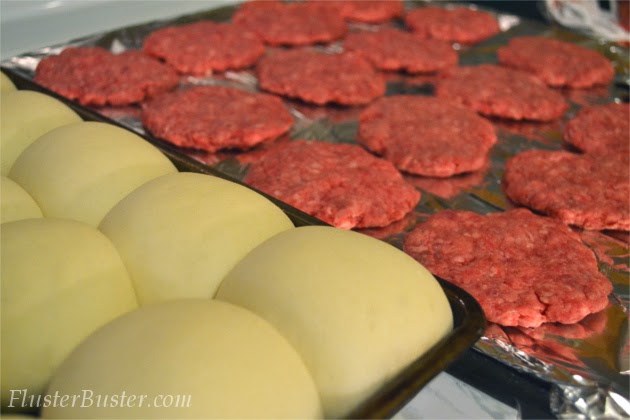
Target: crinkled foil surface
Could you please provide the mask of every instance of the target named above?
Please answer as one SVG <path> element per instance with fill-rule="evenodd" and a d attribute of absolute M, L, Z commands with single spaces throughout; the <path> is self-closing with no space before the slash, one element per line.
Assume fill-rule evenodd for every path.
<path fill-rule="evenodd" d="M 630 343 L 628 335 L 629 283 L 629 234 L 622 232 L 580 231 L 582 239 L 597 255 L 600 269 L 615 286 L 608 308 L 573 325 L 545 324 L 537 328 L 502 327 L 495 324 L 489 325 L 483 338 L 475 345 L 475 349 L 512 367 L 552 383 L 553 390 L 550 396 L 551 409 L 559 418 L 605 418 L 629 416 Z M 483 214 L 513 208 L 502 191 L 501 185 L 506 159 L 529 148 L 562 149 L 562 126 L 583 105 L 627 101 L 630 76 L 627 48 L 603 42 L 555 27 L 505 14 L 496 14 L 502 29 L 502 34 L 473 47 L 455 46 L 460 55 L 460 66 L 496 62 L 496 49 L 515 36 L 542 35 L 576 43 L 600 51 L 614 62 L 617 74 L 611 86 L 582 90 L 562 90 L 571 106 L 564 119 L 548 123 L 514 122 L 493 119 L 500 140 L 492 150 L 489 164 L 481 171 L 445 179 L 406 176 L 407 180 L 422 191 L 423 196 L 415 211 L 402 220 L 384 228 L 361 230 L 367 234 L 386 241 L 400 248 L 409 230 L 432 214 L 443 209 L 468 210 Z M 228 20 L 234 11 L 233 6 L 221 9 L 125 28 L 24 54 L 4 61 L 2 65 L 31 78 L 40 59 L 71 45 L 101 46 L 115 52 L 141 48 L 144 37 L 152 31 L 161 27 L 205 19 Z M 355 143 L 360 107 L 316 106 L 288 100 L 286 104 L 296 119 L 292 131 L 278 142 L 298 138 L 332 142 Z M 238 179 L 242 179 L 247 170 L 247 163 L 256 159 L 258 150 L 248 152 L 209 154 L 185 149 L 181 152 Z M 432 95 L 434 76 L 415 76 L 389 73 L 387 95 L 404 94 Z M 180 84 L 224 84 L 256 91 L 256 77 L 252 70 L 213 75 L 203 78 L 183 77 Z M 146 136 L 139 119 L 140 107 L 96 108 L 100 113 Z M 376 30 L 379 26 L 352 24 L 350 30 Z M 324 48 L 332 53 L 341 51 L 341 45 L 333 44 Z M 424 3 L 408 3 L 407 8 L 422 7 Z M 401 26 L 400 21 L 387 24 Z"/>

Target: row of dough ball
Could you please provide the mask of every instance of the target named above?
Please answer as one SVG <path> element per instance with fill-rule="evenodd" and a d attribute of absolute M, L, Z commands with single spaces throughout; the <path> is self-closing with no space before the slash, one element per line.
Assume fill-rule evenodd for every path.
<path fill-rule="evenodd" d="M 147 290 L 168 290 L 170 283 L 182 297 L 211 297 L 208 289 L 220 286 L 215 298 L 247 308 L 273 325 L 300 355 L 314 380 L 327 416 L 338 418 L 366 398 L 447 333 L 451 326 L 450 309 L 438 284 L 417 263 L 389 245 L 360 234 L 324 227 L 304 227 L 285 230 L 259 245 L 237 263 L 217 285 L 210 272 L 202 280 L 208 283 L 205 289 L 197 282 L 186 281 L 196 275 L 184 266 L 163 284 L 146 282 Z M 127 323 L 138 317 L 170 318 L 159 310 L 142 315 L 140 311 L 119 320 L 111 334 L 89 339 L 78 349 L 58 371 L 57 364 L 98 325 L 137 307 L 125 266 L 113 246 L 97 230 L 82 223 L 59 219 L 31 219 L 2 225 L 2 259 L 15 263 L 3 265 L 3 344 L 3 384 L 12 384 L 12 370 L 27 367 L 45 383 L 55 370 L 57 374 L 48 392 L 75 396 L 88 387 L 99 395 L 111 395 L 116 389 L 139 394 L 155 390 L 174 391 L 173 387 L 188 390 L 189 382 L 202 386 L 190 395 L 212 391 L 226 402 L 225 390 L 207 360 L 198 356 L 197 349 L 207 347 L 210 337 L 188 347 L 178 338 L 181 332 L 194 342 L 200 316 L 190 311 L 189 322 L 173 324 L 171 333 L 162 321 L 149 322 L 155 327 L 131 334 L 132 342 L 126 342 Z M 294 407 L 281 400 L 248 400 L 250 405 L 230 404 L 232 417 L 250 417 L 244 406 L 261 410 L 267 403 L 280 410 L 265 412 L 272 417 L 318 417 L 301 365 L 260 357 L 259 340 L 249 342 L 254 357 L 246 366 L 271 365 L 280 377 L 291 378 L 291 391 L 271 381 L 277 377 L 269 377 L 264 387 L 275 389 L 276 396 L 299 391 L 304 399 L 291 398 L 303 411 L 284 411 Z M 122 257 L 145 269 L 173 251 L 169 244 L 196 252 L 206 243 L 185 244 L 151 233 L 167 220 L 157 218 L 153 227 L 140 230 L 132 241 L 154 242 L 163 249 L 140 257 L 121 252 Z M 189 413 L 175 410 L 174 417 L 230 417 L 230 411 L 216 411 L 220 407 L 196 404 Z M 45 417 L 133 416 L 134 411 L 101 412 L 94 406 L 95 412 L 44 411 Z M 211 178 L 193 173 L 163 176 L 139 188 L 138 193 L 182 176 L 200 181 Z M 53 335 L 46 347 L 30 355 L 26 349 L 30 340 L 41 340 L 42 329 Z M 173 376 L 168 369 L 191 370 L 208 379 L 208 369 L 218 390 L 192 376 Z M 50 345 L 62 347 L 60 359 L 50 366 Z M 91 348 L 106 348 L 104 340 L 121 347 L 122 354 L 108 350 L 96 352 Z M 158 354 L 150 365 L 139 363 L 146 354 Z M 51 301 L 33 313 L 31 301 Z M 82 261 L 69 267 L 79 273 L 69 275 L 68 259 Z M 242 383 L 262 385 L 248 376 L 242 376 Z M 121 208 L 135 197 L 136 191 L 120 203 Z M 158 412 L 144 411 L 135 415 L 153 417 Z M 190 222 L 172 223 L 173 232 Z M 8 389 L 31 388 L 32 381 Z M 225 358 L 239 365 L 243 364 L 226 352 Z M 33 289 L 42 291 L 43 295 L 26 294 Z M 169 301 L 169 295 L 153 302 Z M 165 344 L 181 342 L 172 349 Z M 30 301 L 15 301 L 18 295 Z M 232 366 L 223 360 L 218 366 Z M 155 341 L 166 343 L 156 348 Z M 192 332 L 181 330 L 191 326 Z"/>
<path fill-rule="evenodd" d="M 361 234 L 324 227 L 294 228 L 287 216 L 265 198 L 240 185 L 206 175 L 175 172 L 166 158 L 137 136 L 118 128 L 98 123 L 68 123 L 34 138 L 18 153 L 7 174 L 33 196 L 45 218 L 16 221 L 1 225 L 2 263 L 2 400 L 5 407 L 11 402 L 10 389 L 27 389 L 34 394 L 47 392 L 71 395 L 90 388 L 97 395 L 132 394 L 191 394 L 191 407 L 168 410 L 156 407 L 44 408 L 44 417 L 176 417 L 340 417 L 357 405 L 451 330 L 451 310 L 439 285 L 426 270 L 399 250 Z M 145 146 L 161 158 L 133 159 L 130 153 L 143 155 Z M 139 167 L 146 168 L 151 175 L 144 178 Z M 128 175 L 133 186 L 120 181 Z"/>
<path fill-rule="evenodd" d="M 6 90 L 3 76 L 1 147 L 3 176 L 1 189 L 2 241 L 2 261 L 11 261 L 2 265 L 2 400 L 5 408 L 16 408 L 10 390 L 27 389 L 31 395 L 43 395 L 51 376 L 76 346 L 96 330 L 125 313 L 132 313 L 139 305 L 136 289 L 143 290 L 142 281 L 134 284 L 120 254 L 111 241 L 97 227 L 107 212 L 132 191 L 148 181 L 166 174 L 180 175 L 166 157 L 139 137 L 123 129 L 99 123 L 82 122 L 76 113 L 59 101 L 38 92 Z M 293 227 L 287 216 L 265 199 L 249 190 L 218 179 L 199 175 L 195 177 L 200 186 L 205 184 L 203 213 L 196 216 L 209 227 L 203 232 L 213 239 L 218 237 L 211 232 L 213 223 L 223 230 L 220 214 L 233 214 L 232 201 L 243 201 L 253 214 L 263 206 L 260 229 L 231 231 L 234 246 L 220 257 L 222 245 L 216 240 L 199 247 L 199 254 L 169 269 L 181 269 L 179 282 L 186 289 L 186 277 L 204 284 L 191 285 L 184 295 L 208 298 L 214 293 L 216 279 L 258 242 L 276 232 L 277 225 L 264 223 L 266 214 L 273 214 L 283 228 Z M 311 379 L 294 349 L 276 333 L 269 340 L 279 340 L 284 349 L 283 360 L 288 352 L 301 363 L 297 367 L 288 360 L 283 368 L 274 363 L 264 365 L 287 372 L 285 379 L 302 369 L 302 377 L 318 410 L 308 412 L 311 416 L 321 412 L 319 400 Z M 278 395 L 267 403 L 281 408 L 280 395 L 293 389 L 300 393 L 305 388 L 297 381 L 297 388 L 281 388 L 270 377 L 266 384 Z M 226 416 L 230 411 L 208 411 L 198 402 L 196 406 L 198 415 Z M 170 293 L 167 283 L 156 295 L 156 301 L 173 299 L 178 293 Z M 248 366 L 254 365 L 257 343 L 251 340 L 246 347 L 251 354 Z M 193 231 L 181 231 L 182 239 L 194 242 Z M 201 269 L 199 273 L 189 273 L 184 265 L 188 262 Z M 218 256 L 215 261 L 206 261 L 203 252 Z M 225 392 L 215 390 L 216 397 L 227 401 Z M 149 208 L 142 218 L 150 218 L 154 209 Z M 184 211 L 180 216 L 186 221 L 192 216 Z M 216 329 L 217 341 L 226 332 Z M 246 210 L 238 216 L 252 219 Z M 190 314 L 191 325 L 196 322 L 194 314 Z M 237 193 L 229 192 L 230 188 L 238 187 Z M 243 376 L 247 383 L 257 383 Z M 78 376 L 80 381 L 93 379 Z M 212 273 L 205 273 L 204 264 Z M 199 231 L 192 221 L 190 226 Z M 177 198 L 169 195 L 167 201 Z"/>
<path fill-rule="evenodd" d="M 102 123 L 84 122 L 67 106 L 51 97 L 31 91 L 15 91 L 2 94 L 2 130 L 3 168 L 7 168 L 9 177 L 2 178 L 2 222 L 15 221 L 2 226 L 2 260 L 12 262 L 2 265 L 2 336 L 4 341 L 2 364 L 2 398 L 4 406 L 12 405 L 10 389 L 27 389 L 33 395 L 42 394 L 49 380 L 61 362 L 80 342 L 101 326 L 145 303 L 142 281 L 133 282 L 123 261 L 110 239 L 96 229 L 107 212 L 132 191 L 148 181 L 166 174 L 180 175 L 165 156 L 133 133 Z M 185 261 L 179 260 L 176 267 L 162 264 L 168 270 L 181 270 L 181 275 L 203 284 L 194 287 L 191 281 L 185 294 L 208 298 L 214 293 L 219 276 L 255 245 L 277 231 L 277 224 L 264 222 L 267 214 L 275 215 L 284 229 L 293 227 L 287 216 L 265 199 L 246 188 L 239 187 L 236 193 L 229 191 L 236 185 L 217 179 L 199 175 L 195 178 L 206 187 L 201 197 L 209 199 L 197 218 L 209 227 L 203 232 L 214 241 L 199 247 L 199 255 Z M 232 201 L 241 201 L 250 209 L 239 216 L 251 219 L 260 208 L 259 202 L 265 207 L 259 220 L 261 229 L 231 231 L 234 247 L 221 254 L 220 236 L 211 233 L 213 223 L 223 230 L 221 214 L 234 215 Z M 178 295 L 155 279 L 156 301 L 171 299 Z M 193 231 L 180 231 L 183 240 L 193 242 L 199 227 L 192 222 Z M 218 256 L 214 262 L 202 257 L 204 252 Z M 155 209 L 150 208 L 141 217 L 148 218 Z M 198 274 L 186 269 L 195 266 L 201 269 Z M 186 220 L 192 216 L 183 212 L 179 216 Z M 162 197 L 169 202 L 177 197 Z"/>

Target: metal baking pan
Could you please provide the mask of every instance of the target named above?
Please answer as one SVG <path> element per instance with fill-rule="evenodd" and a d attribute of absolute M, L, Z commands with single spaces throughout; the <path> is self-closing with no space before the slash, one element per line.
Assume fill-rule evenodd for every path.
<path fill-rule="evenodd" d="M 583 239 L 598 255 L 601 271 L 614 283 L 614 295 L 608 310 L 598 316 L 603 317 L 603 330 L 581 340 L 558 333 L 530 336 L 527 344 L 518 343 L 513 337 L 523 337 L 523 331 L 491 325 L 474 347 L 477 354 L 464 356 L 473 363 L 486 363 L 496 373 L 505 372 L 520 377 L 534 396 L 548 395 L 550 389 L 572 387 L 588 388 L 604 396 L 605 402 L 610 397 L 629 395 L 627 377 L 622 363 L 628 356 L 629 345 L 624 333 L 627 328 L 630 297 L 628 279 L 628 234 L 621 232 L 582 232 Z M 362 231 L 400 247 L 410 229 L 433 213 L 447 208 L 471 210 L 480 213 L 505 210 L 513 207 L 502 192 L 500 185 L 506 159 L 519 152 L 531 148 L 562 149 L 562 126 L 581 105 L 628 100 L 628 49 L 595 40 L 562 29 L 512 15 L 495 12 L 503 31 L 498 36 L 472 47 L 459 46 L 460 66 L 496 62 L 495 50 L 514 36 L 543 35 L 577 43 L 598 50 L 615 62 L 618 75 L 609 87 L 562 92 L 572 105 L 564 119 L 550 123 L 520 123 L 492 120 L 498 130 L 499 142 L 491 151 L 491 161 L 486 171 L 440 180 L 413 177 L 409 180 L 422 190 L 424 196 L 413 214 L 396 225 L 381 229 L 368 229 Z M 34 64 L 39 59 L 67 45 L 97 45 L 107 48 L 117 47 L 138 48 L 147 34 L 160 27 L 206 19 L 226 21 L 236 8 L 230 6 L 163 21 L 151 22 L 87 37 L 64 44 L 20 55 L 3 62 L 3 68 L 20 87 L 47 91 L 32 82 Z M 239 153 L 210 154 L 177 148 L 146 133 L 137 118 L 108 108 L 90 109 L 70 103 L 86 119 L 115 122 L 140 134 L 163 151 L 182 170 L 195 171 L 215 175 L 239 182 L 248 168 L 238 161 Z M 285 101 L 298 120 L 289 137 L 326 141 L 352 143 L 356 141 L 357 109 L 333 106 L 317 107 L 293 101 Z M 433 78 L 429 76 L 410 76 L 389 73 L 387 94 L 431 94 Z M 223 83 L 256 89 L 254 72 L 245 70 L 187 82 L 192 83 Z M 297 225 L 323 224 L 318 220 L 272 198 Z M 466 380 L 467 368 L 451 367 L 455 375 Z M 491 394 L 501 391 L 502 386 L 486 387 Z M 488 372 L 486 380 L 502 383 Z M 422 6 L 420 2 L 409 2 L 407 8 Z M 512 387 L 517 392 L 522 383 Z"/>

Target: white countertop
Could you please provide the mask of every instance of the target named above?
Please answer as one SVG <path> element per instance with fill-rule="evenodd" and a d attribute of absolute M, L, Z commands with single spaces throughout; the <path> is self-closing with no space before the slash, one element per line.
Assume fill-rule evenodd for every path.
<path fill-rule="evenodd" d="M 17 54 L 60 43 L 91 34 L 147 21 L 166 18 L 222 6 L 234 2 L 229 0 L 31 0 L 0 0 L 0 57 L 5 59 Z M 446 373 L 442 373 L 420 392 L 396 417 L 400 419 L 508 419 L 517 418 L 518 414 L 516 410 L 498 401 L 458 380 Z"/>

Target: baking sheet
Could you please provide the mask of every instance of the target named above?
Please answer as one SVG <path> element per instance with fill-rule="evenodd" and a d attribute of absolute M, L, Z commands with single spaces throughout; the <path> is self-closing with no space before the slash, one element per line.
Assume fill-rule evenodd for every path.
<path fill-rule="evenodd" d="M 491 324 L 475 347 L 479 351 L 513 367 L 561 386 L 594 387 L 603 392 L 627 397 L 630 393 L 628 383 L 630 348 L 628 337 L 628 309 L 630 304 L 628 234 L 623 232 L 586 232 L 581 232 L 582 239 L 598 255 L 600 270 L 613 282 L 614 290 L 608 308 L 574 325 L 544 325 L 535 329 L 504 327 Z M 615 80 L 610 86 L 584 90 L 567 90 L 561 91 L 572 105 L 563 120 L 549 123 L 511 122 L 495 119 L 499 141 L 491 151 L 490 162 L 482 171 L 446 179 L 435 179 L 407 175 L 407 180 L 422 190 L 423 196 L 415 211 L 402 220 L 384 228 L 361 230 L 365 233 L 386 241 L 400 248 L 409 230 L 432 214 L 443 209 L 462 209 L 484 214 L 513 208 L 501 190 L 501 181 L 506 160 L 517 153 L 530 148 L 562 149 L 562 126 L 582 105 L 628 101 L 628 82 L 630 78 L 627 49 L 536 22 L 505 14 L 497 13 L 503 33 L 474 47 L 455 46 L 460 52 L 460 66 L 496 62 L 495 50 L 513 36 L 541 35 L 565 40 L 598 50 L 614 61 L 617 73 Z M 17 56 L 3 62 L 3 66 L 31 79 L 38 61 L 44 56 L 55 54 L 68 45 L 97 45 L 115 52 L 141 47 L 143 38 L 152 31 L 165 26 L 205 19 L 228 20 L 234 10 L 232 6 L 166 21 L 153 22 L 87 37 L 77 41 Z M 301 138 L 323 141 L 355 143 L 360 107 L 316 106 L 288 100 L 286 104 L 297 121 L 290 133 L 279 141 Z M 247 162 L 255 159 L 261 148 L 245 153 L 208 154 L 196 151 L 179 149 L 148 136 L 153 142 L 176 154 L 181 153 L 240 181 L 247 170 Z M 433 76 L 409 76 L 398 73 L 389 73 L 387 95 L 402 94 L 432 95 Z M 224 84 L 256 91 L 256 79 L 253 71 L 238 71 L 203 78 L 182 77 L 181 84 Z M 94 109 L 98 114 L 108 117 L 143 135 L 147 135 L 139 123 L 139 107 L 105 108 Z M 350 26 L 352 30 L 373 30 L 378 26 L 358 24 Z M 341 48 L 337 43 L 325 48 L 333 53 Z M 406 7 L 422 7 L 421 3 L 408 3 Z"/>

